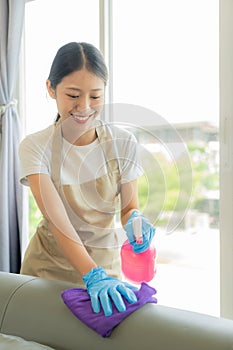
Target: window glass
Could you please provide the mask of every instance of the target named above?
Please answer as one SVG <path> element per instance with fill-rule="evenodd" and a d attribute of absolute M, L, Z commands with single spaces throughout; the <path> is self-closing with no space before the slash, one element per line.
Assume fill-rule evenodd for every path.
<path fill-rule="evenodd" d="M 26 132 L 29 133 L 37 131 L 49 125 L 55 119 L 56 111 L 54 102 L 48 97 L 45 84 L 47 79 L 52 61 L 59 47 L 69 42 L 76 41 L 84 41 L 89 42 L 99 47 L 99 6 L 98 1 L 92 0 L 64 0 L 37 0 L 27 3 L 25 15 L 25 55 L 26 97 Z"/>
<path fill-rule="evenodd" d="M 218 125 L 219 113 L 219 64 L 218 60 L 219 4 L 218 0 L 135 0 L 117 0 L 113 5 L 113 104 L 115 111 L 115 120 L 134 132 L 142 147 L 144 165 L 146 172 L 140 183 L 140 204 L 145 214 L 149 216 L 157 228 L 155 242 L 157 249 L 157 272 L 152 283 L 158 291 L 158 303 L 215 315 L 219 315 L 219 131 Z"/>

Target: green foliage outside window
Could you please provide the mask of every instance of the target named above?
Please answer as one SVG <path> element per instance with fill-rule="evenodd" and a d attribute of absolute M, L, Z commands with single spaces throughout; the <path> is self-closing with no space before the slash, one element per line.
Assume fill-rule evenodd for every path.
<path fill-rule="evenodd" d="M 177 164 L 176 164 L 160 154 L 154 155 L 156 165 L 150 167 L 151 161 L 149 158 L 147 165 L 146 174 L 139 179 L 139 199 L 140 209 L 144 211 L 147 216 L 154 222 L 154 219 L 157 218 L 156 225 L 164 225 L 164 218 L 160 218 L 160 212 L 172 212 L 174 209 L 178 212 L 183 210 L 182 205 L 182 200 L 177 206 L 177 198 L 179 191 L 179 175 L 177 172 Z M 184 203 L 190 202 L 190 208 L 209 211 L 205 201 L 205 192 L 219 189 L 219 173 L 218 164 L 212 161 L 212 166 L 210 170 L 211 161 L 207 143 L 201 146 L 193 143 L 186 146 L 189 152 L 192 170 L 192 197 L 188 198 L 189 194 L 184 192 L 180 194 L 183 198 Z M 35 232 L 37 226 L 42 217 L 30 190 L 29 195 L 29 212 L 30 238 Z M 190 182 L 190 177 L 185 175 L 185 169 L 182 169 L 182 177 L 183 181 Z M 218 205 L 214 204 L 214 215 L 218 217 Z M 187 188 L 187 186 L 182 187 Z"/>

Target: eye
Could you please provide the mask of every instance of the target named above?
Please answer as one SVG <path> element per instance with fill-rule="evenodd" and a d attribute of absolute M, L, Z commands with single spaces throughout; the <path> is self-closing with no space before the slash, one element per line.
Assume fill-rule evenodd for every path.
<path fill-rule="evenodd" d="M 72 95 L 68 94 L 66 95 L 72 99 L 76 99 L 80 96 L 79 95 L 75 96 L 77 95 Z"/>
<path fill-rule="evenodd" d="M 95 100 L 100 98 L 102 96 L 92 96 L 91 98 Z"/>

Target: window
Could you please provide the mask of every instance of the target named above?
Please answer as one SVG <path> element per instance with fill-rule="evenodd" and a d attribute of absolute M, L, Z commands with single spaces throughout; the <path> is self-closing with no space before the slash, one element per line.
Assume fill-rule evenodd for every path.
<path fill-rule="evenodd" d="M 140 203 L 145 212 L 154 221 L 157 228 L 156 243 L 158 254 L 156 275 L 152 283 L 158 291 L 159 304 L 216 315 L 219 315 L 219 167 L 218 159 L 219 151 L 219 75 L 218 64 L 219 0 L 146 0 L 142 2 L 138 0 L 109 1 L 112 5 L 112 39 L 110 56 L 113 117 L 116 122 L 132 130 L 142 146 L 146 175 L 140 184 Z M 99 2 L 95 0 L 68 0 L 64 1 L 48 0 L 37 0 L 26 4 L 25 29 L 26 92 L 26 132 L 31 133 L 44 127 L 54 120 L 56 112 L 53 103 L 46 95 L 45 83 L 51 62 L 58 47 L 69 41 L 89 41 L 98 47 L 101 40 L 100 35 L 109 34 L 99 31 Z"/>
<path fill-rule="evenodd" d="M 143 183 L 141 202 L 144 206 L 144 211 L 154 221 L 157 228 L 156 243 L 158 254 L 158 269 L 153 282 L 158 291 L 158 299 L 160 304 L 219 315 L 219 135 L 219 58 L 219 18 L 219 1 L 215 0 L 137 0 L 119 0 L 113 3 L 113 100 L 116 111 L 115 120 L 132 128 L 148 157 L 143 157 L 147 172 L 147 186 Z M 182 151 L 190 158 L 183 167 L 179 151 Z"/>
<path fill-rule="evenodd" d="M 64 1 L 48 0 L 37 0 L 26 4 L 25 23 L 25 57 L 26 95 L 26 132 L 29 133 L 37 131 L 49 125 L 55 118 L 56 114 L 55 105 L 47 95 L 45 82 L 48 76 L 51 63 L 59 47 L 71 41 L 86 41 L 91 43 L 98 47 L 99 45 L 99 8 L 98 1 L 92 0 L 68 0 Z"/>

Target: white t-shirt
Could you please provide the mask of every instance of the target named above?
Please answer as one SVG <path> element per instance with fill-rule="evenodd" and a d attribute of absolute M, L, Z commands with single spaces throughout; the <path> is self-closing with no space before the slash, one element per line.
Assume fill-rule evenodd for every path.
<path fill-rule="evenodd" d="M 76 146 L 71 144 L 63 138 L 62 147 L 61 184 L 79 184 L 93 180 L 107 174 L 108 169 L 106 162 L 106 156 L 98 138 L 89 145 L 81 146 Z M 41 173 L 51 175 L 52 138 L 54 129 L 54 125 L 50 125 L 49 127 L 36 133 L 27 136 L 21 143 L 19 149 L 19 156 L 21 165 L 20 180 L 22 184 L 28 185 L 27 178 L 28 175 Z M 120 183 L 123 184 L 135 180 L 144 173 L 140 163 L 138 144 L 135 137 L 129 132 L 113 125 L 107 125 L 112 134 L 112 140 L 108 145 L 114 152 L 114 156 L 118 161 L 120 173 Z"/>

